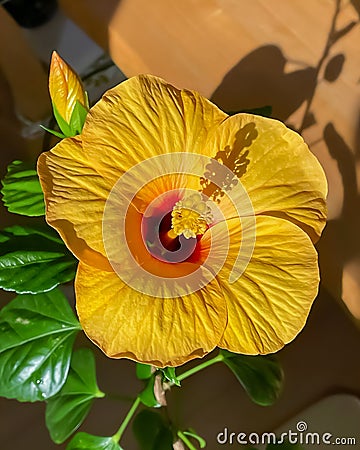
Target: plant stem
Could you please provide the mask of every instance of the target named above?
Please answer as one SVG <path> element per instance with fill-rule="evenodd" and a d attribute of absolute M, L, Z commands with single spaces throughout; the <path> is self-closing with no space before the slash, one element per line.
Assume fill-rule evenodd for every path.
<path fill-rule="evenodd" d="M 178 376 L 177 377 L 178 380 L 181 381 L 198 372 L 218 362 L 219 362 L 223 361 L 224 357 L 220 354 L 215 357 L 201 364 L 200 364 Z"/>
<path fill-rule="evenodd" d="M 138 407 L 141 402 L 139 397 L 137 397 L 134 402 L 126 416 L 117 432 L 112 437 L 113 441 L 119 443 L 124 432 L 136 411 Z M 177 377 L 179 381 L 181 381 L 198 372 L 218 362 L 222 362 L 224 358 L 220 353 L 217 356 L 185 372 Z M 185 435 L 180 431 L 178 433 L 178 437 L 187 445 L 190 450 L 197 450 L 191 443 Z"/>
<path fill-rule="evenodd" d="M 141 398 L 137 397 L 134 402 L 126 416 L 117 432 L 116 433 L 113 437 L 113 440 L 118 443 L 119 443 L 120 440 L 125 430 L 132 418 L 134 414 L 140 403 L 140 399 Z"/>
<path fill-rule="evenodd" d="M 197 450 L 195 446 L 193 446 L 191 442 L 189 440 L 186 435 L 184 435 L 180 430 L 179 432 L 178 430 L 177 435 L 187 446 L 190 450 Z"/>

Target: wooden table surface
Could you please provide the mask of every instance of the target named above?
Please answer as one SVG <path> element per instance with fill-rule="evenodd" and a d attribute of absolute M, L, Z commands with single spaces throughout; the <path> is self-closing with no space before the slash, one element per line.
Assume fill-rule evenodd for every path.
<path fill-rule="evenodd" d="M 65 11 L 100 44 L 109 49 L 114 60 L 128 77 L 143 72 L 156 74 L 181 87 L 199 90 L 226 111 L 272 105 L 274 115 L 300 131 L 324 166 L 329 180 L 329 206 L 330 220 L 319 246 L 323 282 L 326 286 L 315 303 L 307 325 L 299 337 L 279 354 L 284 366 L 286 381 L 283 397 L 273 408 L 261 408 L 250 403 L 232 375 L 223 366 L 214 366 L 204 375 L 195 376 L 185 384 L 181 391 L 173 390 L 169 402 L 174 416 L 185 426 L 193 426 L 208 439 L 208 449 L 221 448 L 215 444 L 215 434 L 226 426 L 243 431 L 268 431 L 326 394 L 337 392 L 351 392 L 360 395 L 359 331 L 337 298 L 346 300 L 353 313 L 360 319 L 360 210 L 359 206 L 360 134 L 360 50 L 359 1 L 313 0 L 181 0 L 102 0 L 59 0 Z M 14 448 L 45 450 L 66 448 L 51 443 L 43 424 L 44 405 L 22 405 L 14 401 L 0 399 L 0 448 L 6 450 Z M 135 395 L 139 387 L 134 380 L 133 365 L 125 361 L 111 361 L 97 352 L 100 389 Z M 99 435 L 114 432 L 129 405 L 100 399 L 87 421 L 85 429 Z M 15 128 L 9 128 L 4 124 L 13 123 L 13 109 L 0 107 L 0 129 L 4 148 L 2 169 L 12 156 L 21 157 L 21 139 L 15 139 Z M 0 81 L 0 97 L 12 103 L 5 84 Z M 127 450 L 136 448 L 130 433 L 126 434 L 124 446 Z M 9 299 L 2 296 L 0 307 Z"/>

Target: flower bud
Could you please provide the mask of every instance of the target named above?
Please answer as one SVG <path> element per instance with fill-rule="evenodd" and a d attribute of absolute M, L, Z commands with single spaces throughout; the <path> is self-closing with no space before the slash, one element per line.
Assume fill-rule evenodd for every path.
<path fill-rule="evenodd" d="M 51 59 L 49 79 L 49 90 L 55 117 L 61 129 L 66 136 L 73 135 L 80 133 L 83 125 L 83 122 L 79 128 L 78 118 L 76 117 L 77 122 L 75 127 L 72 125 L 79 108 L 81 109 L 82 115 L 85 121 L 86 114 L 89 108 L 87 95 L 83 87 L 81 80 L 74 70 L 54 51 Z"/>

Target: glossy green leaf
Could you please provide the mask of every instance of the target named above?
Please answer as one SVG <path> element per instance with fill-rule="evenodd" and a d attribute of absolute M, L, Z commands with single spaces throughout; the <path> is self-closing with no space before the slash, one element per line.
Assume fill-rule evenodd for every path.
<path fill-rule="evenodd" d="M 65 382 L 69 369 L 73 343 L 80 326 L 67 300 L 60 290 L 56 289 L 50 292 L 36 295 L 22 295 L 17 297 L 4 307 L 0 312 L 0 396 L 31 402 L 48 399 L 59 391 Z"/>
<path fill-rule="evenodd" d="M 77 262 L 54 230 L 47 226 L 27 227 L 29 226 L 15 226 L 6 229 L 0 232 L 0 287 L 6 290 L 13 291 L 20 293 L 38 293 L 48 291 L 60 284 L 73 280 L 75 276 Z"/>
<path fill-rule="evenodd" d="M 181 384 L 176 375 L 176 371 L 175 367 L 167 367 L 163 369 L 160 369 L 163 374 L 165 379 L 179 387 L 181 386 Z"/>
<path fill-rule="evenodd" d="M 71 116 L 69 126 L 70 124 L 71 132 L 75 135 L 80 134 L 85 123 L 86 117 L 88 113 L 88 110 L 77 100 Z"/>
<path fill-rule="evenodd" d="M 122 450 L 118 443 L 111 437 L 103 437 L 95 436 L 82 432 L 81 432 L 76 434 L 72 440 L 69 443 L 66 448 L 66 450 Z"/>
<path fill-rule="evenodd" d="M 62 443 L 72 434 L 73 434 L 85 419 L 89 412 L 94 399 L 104 397 L 104 394 L 99 389 L 97 385 L 96 378 L 95 359 L 93 353 L 90 349 L 80 349 L 73 353 L 70 369 L 66 382 L 60 391 L 55 396 L 48 400 L 46 411 L 46 425 L 50 433 L 52 440 L 56 443 Z"/>
<path fill-rule="evenodd" d="M 7 173 L 2 181 L 2 186 L 1 193 L 3 196 L 3 201 L 9 212 L 29 216 L 41 216 L 45 214 L 45 209 L 44 198 L 37 173 L 33 165 L 20 161 L 13 161 L 7 168 Z"/>
<path fill-rule="evenodd" d="M 152 376 L 148 381 L 146 386 L 144 390 L 139 394 L 139 397 L 141 401 L 145 406 L 150 407 L 155 407 L 153 408 L 161 407 L 161 405 L 157 400 L 155 396 L 154 389 L 155 380 L 155 376 Z"/>
<path fill-rule="evenodd" d="M 248 109 L 237 111 L 231 111 L 227 113 L 231 116 L 240 113 L 244 113 L 257 115 L 265 117 L 271 117 L 272 113 L 272 106 L 268 105 L 265 106 L 257 108 Z"/>
<path fill-rule="evenodd" d="M 146 380 L 150 378 L 154 372 L 154 367 L 150 365 L 141 363 L 136 363 L 136 377 L 141 380 Z"/>
<path fill-rule="evenodd" d="M 252 356 L 235 354 L 221 349 L 220 353 L 224 358 L 223 362 L 229 367 L 250 397 L 254 402 L 260 405 L 265 406 L 273 404 L 278 398 L 282 388 L 283 378 L 283 372 L 278 362 L 275 357 L 271 355 L 263 356 Z"/>
<path fill-rule="evenodd" d="M 165 423 L 160 414 L 153 411 L 143 410 L 134 418 L 132 428 L 141 450 L 173 450 L 173 438 L 171 430 Z"/>

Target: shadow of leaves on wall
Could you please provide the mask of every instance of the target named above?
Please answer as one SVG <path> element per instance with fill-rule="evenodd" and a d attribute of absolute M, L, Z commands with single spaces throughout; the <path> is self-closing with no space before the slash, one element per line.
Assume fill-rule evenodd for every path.
<path fill-rule="evenodd" d="M 211 100 L 225 111 L 239 111 L 271 105 L 273 110 L 272 117 L 287 123 L 292 128 L 301 133 L 307 128 L 317 123 L 316 114 L 311 106 L 319 83 L 324 80 L 329 83 L 337 81 L 341 76 L 346 59 L 346 55 L 340 52 L 334 54 L 332 50 L 335 43 L 350 33 L 360 21 L 360 0 L 352 0 L 353 6 L 359 14 L 359 20 L 339 26 L 339 15 L 344 4 L 339 0 L 334 0 L 334 11 L 323 50 L 316 64 L 310 65 L 287 58 L 279 47 L 270 44 L 259 47 L 245 56 L 229 71 L 213 94 Z M 355 258 L 360 258 L 360 240 L 358 236 L 360 228 L 360 202 L 357 187 L 355 160 L 360 158 L 360 115 L 355 147 L 351 150 L 333 124 L 328 122 L 322 131 L 322 138 L 332 158 L 336 160 L 344 189 L 344 197 L 341 215 L 338 219 L 329 222 L 319 243 L 320 261 L 323 283 L 336 298 L 341 298 L 344 265 Z M 288 120 L 301 106 L 305 107 L 300 122 L 296 129 Z M 289 72 L 287 63 L 295 63 L 300 68 Z M 360 297 L 356 300 L 360 304 Z"/>
<path fill-rule="evenodd" d="M 332 158 L 336 160 L 341 177 L 344 190 L 344 197 L 342 210 L 339 218 L 328 222 L 318 246 L 320 259 L 321 275 L 324 284 L 331 287 L 331 291 L 336 297 L 340 298 L 342 293 L 343 268 L 349 262 L 357 258 L 360 254 L 360 241 L 359 237 L 360 223 L 360 197 L 358 193 L 356 171 L 355 165 L 356 159 L 354 153 L 345 142 L 332 123 L 328 123 L 325 128 L 323 134 L 326 145 Z"/>
<path fill-rule="evenodd" d="M 316 84 L 316 68 L 308 67 L 288 73 L 284 72 L 287 60 L 281 50 L 273 45 L 266 45 L 256 49 L 241 60 L 224 78 L 221 84 L 212 95 L 211 100 L 225 111 L 236 111 L 256 108 L 265 105 L 272 105 L 272 117 L 284 121 L 301 106 L 306 99 L 310 96 Z"/>

